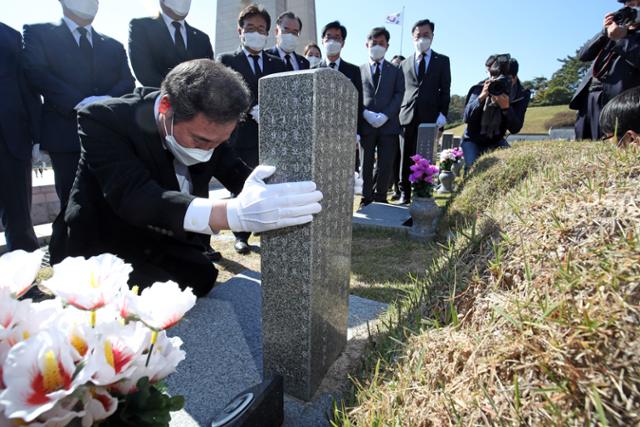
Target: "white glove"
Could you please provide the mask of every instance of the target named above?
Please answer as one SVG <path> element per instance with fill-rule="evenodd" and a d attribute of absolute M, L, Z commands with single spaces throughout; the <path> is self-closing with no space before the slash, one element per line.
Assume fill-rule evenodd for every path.
<path fill-rule="evenodd" d="M 375 127 L 374 122 L 375 124 L 376 118 L 376 113 L 373 112 L 369 110 L 365 109 L 363 112 L 363 116 L 366 121 L 372 126 Z"/>
<path fill-rule="evenodd" d="M 34 144 L 32 147 L 32 164 L 35 165 L 40 165 L 44 160 L 44 158 L 40 150 L 40 144 Z"/>
<path fill-rule="evenodd" d="M 319 202 L 323 196 L 321 192 L 316 190 L 316 184 L 310 181 L 278 184 L 266 184 L 264 180 L 273 174 L 277 168 L 272 166 L 258 165 L 247 179 L 241 192 L 238 196 L 227 203 L 227 219 L 230 230 L 238 232 L 253 232 L 257 233 L 311 222 L 314 214 L 321 212 L 321 206 Z"/>
<path fill-rule="evenodd" d="M 250 111 L 249 113 L 255 121 L 259 124 L 259 122 L 260 110 L 259 105 L 255 105 Z"/>
<path fill-rule="evenodd" d="M 436 125 L 438 128 L 442 128 L 443 127 L 447 124 L 447 120 L 445 116 L 441 113 L 440 113 L 436 121 Z"/>
<path fill-rule="evenodd" d="M 377 128 L 381 127 L 389 120 L 387 116 L 385 114 L 381 113 L 377 113 L 376 116 L 376 123 L 375 127 Z"/>
<path fill-rule="evenodd" d="M 75 110 L 79 110 L 93 103 L 112 98 L 109 96 L 91 96 L 84 99 L 77 104 L 74 108 Z"/>

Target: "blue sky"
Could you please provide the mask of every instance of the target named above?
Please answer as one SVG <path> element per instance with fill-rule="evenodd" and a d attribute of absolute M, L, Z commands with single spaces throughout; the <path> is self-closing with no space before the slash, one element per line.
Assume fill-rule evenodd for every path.
<path fill-rule="evenodd" d="M 614 0 L 457 0 L 405 0 L 401 1 L 377 0 L 316 0 L 318 31 L 327 22 L 338 19 L 348 28 L 348 36 L 342 56 L 350 62 L 361 64 L 367 60 L 367 52 L 364 46 L 367 32 L 373 27 L 383 25 L 386 15 L 401 11 L 405 5 L 403 48 L 405 57 L 413 51 L 410 32 L 412 24 L 418 19 L 429 18 L 437 24 L 433 49 L 450 57 L 452 68 L 452 93 L 464 95 L 470 86 L 485 76 L 484 61 L 489 54 L 508 52 L 520 60 L 520 77 L 525 80 L 542 75 L 548 77 L 559 67 L 556 59 L 571 54 L 601 28 L 604 15 L 619 8 L 620 4 Z M 129 19 L 152 14 L 157 10 L 158 0 L 101 0 L 100 10 L 94 24 L 97 30 L 113 37 L 126 44 Z M 58 0 L 20 0 L 4 6 L 1 21 L 19 30 L 24 23 L 44 22 L 58 20 L 62 14 Z M 213 37 L 215 33 L 216 0 L 192 0 L 192 9 L 187 21 Z M 387 25 L 392 37 L 388 60 L 400 50 L 401 26 Z"/>

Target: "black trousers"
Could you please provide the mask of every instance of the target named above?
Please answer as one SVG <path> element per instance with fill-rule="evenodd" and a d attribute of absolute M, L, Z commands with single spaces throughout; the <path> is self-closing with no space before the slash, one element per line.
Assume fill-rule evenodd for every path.
<path fill-rule="evenodd" d="M 80 156 L 80 152 L 66 152 L 62 153 L 49 153 L 54 171 L 56 192 L 60 201 L 60 211 L 52 225 L 52 233 L 49 245 L 50 259 L 51 266 L 61 261 L 68 255 L 67 246 L 67 225 L 64 220 L 65 213 L 71 189 L 75 178 Z"/>
<path fill-rule="evenodd" d="M 8 251 L 18 250 L 33 251 L 39 247 L 33 228 L 31 218 L 32 178 L 32 172 L 31 159 L 18 159 L 11 154 L 2 136 L 0 136 L 0 214 L 5 233 Z"/>
<path fill-rule="evenodd" d="M 403 131 L 400 137 L 401 165 L 400 166 L 400 183 L 401 191 L 406 200 L 411 198 L 411 184 L 409 181 L 409 177 L 411 173 L 410 168 L 413 163 L 411 157 L 416 154 L 417 144 L 418 122 L 414 120 L 411 124 L 403 127 Z"/>
<path fill-rule="evenodd" d="M 600 127 L 599 120 L 600 114 L 605 104 L 605 97 L 603 91 L 596 91 L 588 93 L 585 105 L 579 110 L 575 124 L 576 140 L 599 140 L 603 135 Z"/>
<path fill-rule="evenodd" d="M 391 180 L 393 169 L 394 158 L 398 142 L 398 135 L 383 135 L 376 132 L 366 135 L 362 135 L 361 140 L 361 145 L 363 150 L 362 165 L 363 191 L 363 197 L 365 201 L 386 201 L 387 193 Z M 375 177 L 374 175 L 374 168 L 377 164 Z M 377 163 L 376 162 L 376 153 L 377 155 Z"/>

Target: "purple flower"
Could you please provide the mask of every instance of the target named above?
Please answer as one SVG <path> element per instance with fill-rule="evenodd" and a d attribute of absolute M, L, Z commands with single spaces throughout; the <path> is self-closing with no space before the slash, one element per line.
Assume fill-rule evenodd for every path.
<path fill-rule="evenodd" d="M 419 160 L 423 159 L 421 155 L 417 154 L 415 155 L 410 157 L 411 160 L 417 163 Z"/>

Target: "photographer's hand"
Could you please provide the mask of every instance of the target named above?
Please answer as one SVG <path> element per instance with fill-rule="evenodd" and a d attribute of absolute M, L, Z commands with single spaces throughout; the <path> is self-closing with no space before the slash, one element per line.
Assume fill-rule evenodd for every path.
<path fill-rule="evenodd" d="M 605 17 L 604 19 L 603 26 L 604 29 L 607 30 L 609 26 L 613 23 L 614 23 L 613 16 L 614 18 L 614 13 L 608 13 Z"/>
<path fill-rule="evenodd" d="M 491 79 L 487 79 L 484 84 L 481 92 L 478 98 L 478 101 L 482 104 L 489 96 L 489 87 L 491 83 Z"/>
<path fill-rule="evenodd" d="M 492 96 L 492 100 L 503 110 L 507 110 L 510 106 L 510 99 L 508 95 L 504 94 L 497 96 Z"/>
<path fill-rule="evenodd" d="M 613 18 L 613 14 L 609 14 L 605 16 L 604 24 L 607 36 L 611 40 L 616 41 L 624 39 L 628 33 L 628 28 L 625 26 L 620 26 L 615 22 Z"/>

